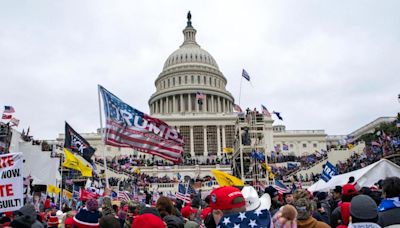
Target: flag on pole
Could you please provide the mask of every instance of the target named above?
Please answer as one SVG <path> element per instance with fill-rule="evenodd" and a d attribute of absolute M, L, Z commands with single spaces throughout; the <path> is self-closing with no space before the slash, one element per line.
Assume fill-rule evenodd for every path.
<path fill-rule="evenodd" d="M 65 138 L 64 147 L 68 149 L 69 151 L 74 152 L 81 156 L 83 158 L 90 163 L 94 163 L 93 162 L 91 158 L 95 152 L 95 149 L 79 134 L 66 122 L 65 123 Z"/>
<path fill-rule="evenodd" d="M 250 77 L 246 70 L 244 68 L 242 71 L 242 77 L 243 77 L 248 81 L 250 81 Z"/>
<path fill-rule="evenodd" d="M 160 119 L 154 118 L 130 106 L 111 93 L 101 86 L 98 87 L 103 98 L 106 120 L 106 133 L 104 137 L 106 145 L 109 145 L 119 147 L 129 147 L 148 154 L 155 155 L 175 163 L 180 163 L 182 159 L 184 142 L 183 138 L 175 128 L 168 125 Z"/>
<path fill-rule="evenodd" d="M 12 118 L 10 121 L 10 122 L 12 125 L 10 126 L 14 126 L 18 127 L 20 120 L 15 118 Z"/>
<path fill-rule="evenodd" d="M 71 152 L 66 148 L 64 148 L 65 158 L 65 162 L 64 160 L 63 166 L 72 169 L 77 170 L 81 172 L 82 176 L 91 177 L 92 177 L 92 168 L 91 168 L 86 165 L 80 160 L 75 156 L 74 156 L 72 152 Z"/>
<path fill-rule="evenodd" d="M 196 98 L 197 100 L 201 100 L 205 99 L 205 97 L 204 93 L 200 92 L 197 92 L 196 94 Z"/>
<path fill-rule="evenodd" d="M 129 202 L 131 199 L 131 198 L 130 194 L 126 191 L 118 191 L 117 194 L 117 199 L 121 201 Z"/>
<path fill-rule="evenodd" d="M 176 198 L 181 200 L 185 202 L 190 202 L 191 200 L 190 195 L 187 191 L 186 187 L 181 183 L 179 183 L 178 186 L 178 192 L 176 192 Z"/>
<path fill-rule="evenodd" d="M 333 176 L 337 175 L 338 173 L 335 166 L 333 165 L 332 165 L 328 160 L 326 164 L 321 175 L 321 179 L 325 181 L 326 182 L 328 182 L 332 177 Z"/>
<path fill-rule="evenodd" d="M 7 120 L 11 120 L 12 119 L 12 115 L 4 114 L 2 115 L 2 119 Z"/>
<path fill-rule="evenodd" d="M 279 120 L 283 120 L 283 119 L 280 114 L 280 112 L 273 111 L 273 114 L 275 114 Z"/>
<path fill-rule="evenodd" d="M 273 186 L 276 190 L 278 190 L 279 193 L 282 194 L 290 191 L 290 189 L 284 184 L 280 181 L 279 180 L 275 180 L 275 182 Z"/>
<path fill-rule="evenodd" d="M 15 111 L 15 109 L 11 106 L 4 106 L 4 113 L 14 113 Z"/>
<path fill-rule="evenodd" d="M 268 116 L 266 117 L 271 117 L 271 115 L 268 110 L 264 105 L 261 105 L 261 107 L 263 115 Z"/>
<path fill-rule="evenodd" d="M 48 193 L 52 193 L 59 194 L 61 190 L 61 189 L 56 186 L 52 185 L 47 185 L 47 191 Z"/>
<path fill-rule="evenodd" d="M 235 112 L 242 113 L 243 113 L 243 112 L 240 106 L 236 104 L 234 104 L 234 108 L 233 106 Z"/>
<path fill-rule="evenodd" d="M 227 186 L 244 186 L 244 182 L 238 178 L 227 173 L 214 169 L 210 171 L 212 172 L 212 173 L 216 179 L 220 187 Z"/>

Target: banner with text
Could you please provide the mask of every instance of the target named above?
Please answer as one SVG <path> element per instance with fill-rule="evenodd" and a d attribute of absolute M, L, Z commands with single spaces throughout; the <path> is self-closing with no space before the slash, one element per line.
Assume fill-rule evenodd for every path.
<path fill-rule="evenodd" d="M 329 182 L 329 181 L 332 177 L 333 176 L 337 175 L 338 173 L 335 166 L 333 165 L 328 161 L 327 162 L 324 167 L 323 171 L 321 175 L 321 179 L 325 181 L 325 182 Z"/>
<path fill-rule="evenodd" d="M 23 206 L 23 178 L 22 171 L 23 161 L 21 153 L 10 153 L 8 154 L 0 155 L 0 208 L 0 212 L 15 211 L 19 209 Z"/>

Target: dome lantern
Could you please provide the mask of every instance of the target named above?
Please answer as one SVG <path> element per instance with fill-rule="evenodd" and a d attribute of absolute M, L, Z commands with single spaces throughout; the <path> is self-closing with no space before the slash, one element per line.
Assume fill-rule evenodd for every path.
<path fill-rule="evenodd" d="M 196 32 L 197 32 L 192 26 L 191 19 L 191 15 L 190 10 L 187 15 L 187 25 L 185 29 L 183 31 L 184 37 L 184 41 L 182 45 L 180 47 L 187 45 L 195 45 L 199 47 L 200 47 L 196 42 Z"/>

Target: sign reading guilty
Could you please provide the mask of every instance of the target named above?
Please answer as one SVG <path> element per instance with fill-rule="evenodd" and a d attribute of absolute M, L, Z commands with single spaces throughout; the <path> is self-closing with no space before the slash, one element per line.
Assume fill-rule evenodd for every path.
<path fill-rule="evenodd" d="M 22 171 L 23 161 L 21 153 L 10 153 L 8 154 L 0 155 L 0 212 L 13 211 L 20 209 L 23 205 L 23 180 Z"/>

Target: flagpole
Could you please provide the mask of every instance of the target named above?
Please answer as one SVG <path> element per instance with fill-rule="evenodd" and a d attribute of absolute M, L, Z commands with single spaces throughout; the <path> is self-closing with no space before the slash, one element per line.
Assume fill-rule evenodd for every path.
<path fill-rule="evenodd" d="M 100 90 L 100 85 L 98 85 L 98 95 L 99 107 L 100 125 L 101 132 L 103 145 L 103 149 L 102 153 L 103 157 L 103 161 L 105 176 L 105 180 L 107 189 L 109 188 L 108 175 L 107 170 L 108 172 L 106 159 L 105 152 L 105 144 L 103 123 L 101 107 Z"/>
<path fill-rule="evenodd" d="M 241 103 L 241 94 L 242 82 L 243 76 L 241 76 L 240 84 L 239 95 L 239 107 Z"/>
<path fill-rule="evenodd" d="M 61 160 L 61 178 L 60 193 L 60 210 L 62 210 L 62 206 L 63 192 L 63 155 L 62 153 L 60 158 Z"/>

